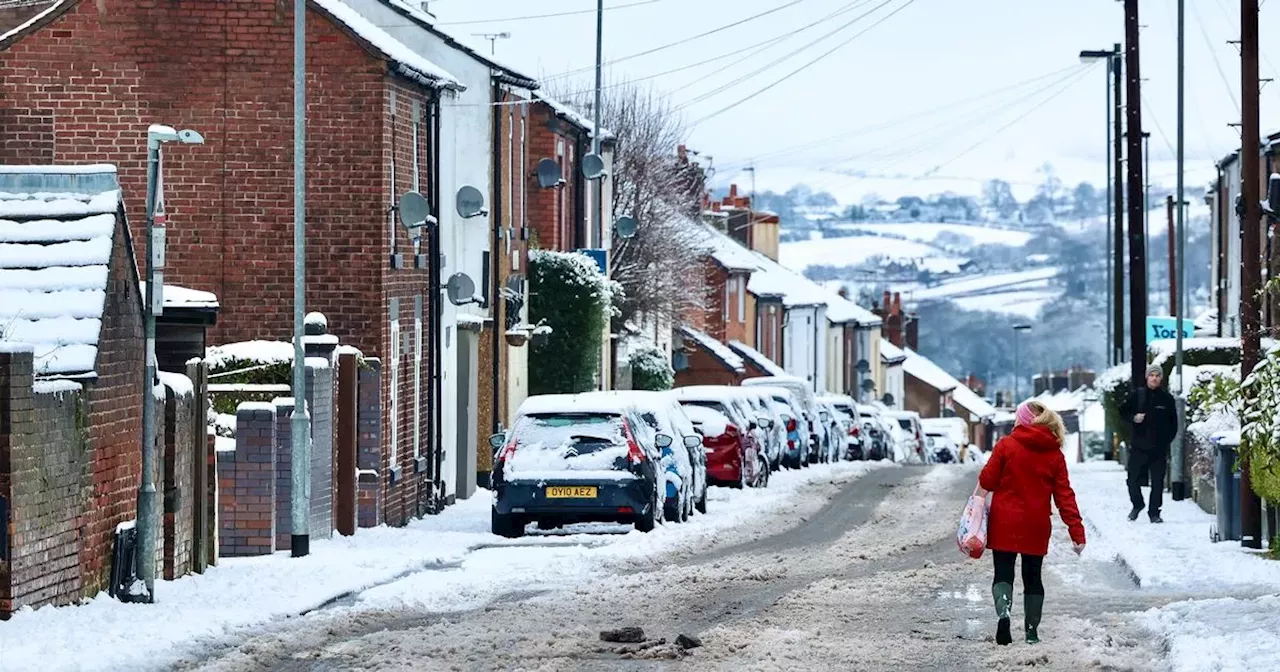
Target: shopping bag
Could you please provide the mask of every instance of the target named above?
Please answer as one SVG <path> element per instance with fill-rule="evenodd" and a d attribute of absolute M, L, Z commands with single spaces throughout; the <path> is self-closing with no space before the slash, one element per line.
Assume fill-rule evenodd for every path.
<path fill-rule="evenodd" d="M 957 534 L 957 541 L 960 551 L 964 554 L 975 559 L 981 558 L 986 547 L 987 535 L 988 513 L 985 494 L 979 494 L 979 489 L 975 488 L 974 492 L 968 500 L 962 514 Z"/>

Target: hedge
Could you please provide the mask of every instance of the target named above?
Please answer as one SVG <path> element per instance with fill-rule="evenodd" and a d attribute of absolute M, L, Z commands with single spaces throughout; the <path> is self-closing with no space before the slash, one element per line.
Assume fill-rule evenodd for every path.
<path fill-rule="evenodd" d="M 617 286 L 606 278 L 590 258 L 582 254 L 550 251 L 531 251 L 529 263 L 530 321 L 550 326 L 553 331 L 544 339 L 533 343 L 529 364 L 529 389 L 531 395 L 587 392 L 596 388 L 603 340 L 615 300 L 621 296 Z"/>

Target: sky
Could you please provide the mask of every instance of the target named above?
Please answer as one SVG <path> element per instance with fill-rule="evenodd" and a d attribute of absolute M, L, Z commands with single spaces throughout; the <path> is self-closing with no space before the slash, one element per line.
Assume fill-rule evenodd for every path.
<path fill-rule="evenodd" d="M 712 159 L 716 183 L 751 182 L 743 167 L 754 165 L 758 189 L 784 190 L 799 181 L 833 190 L 844 203 L 856 200 L 869 183 L 885 189 L 888 181 L 927 193 L 948 189 L 977 193 L 986 178 L 1010 180 L 1021 196 L 1043 180 L 1039 167 L 1050 162 L 1064 183 L 1105 182 L 1106 67 L 1079 63 L 1081 49 L 1106 49 L 1123 40 L 1123 3 L 1109 0 L 605 0 L 603 51 L 607 84 L 634 80 L 663 94 L 688 128 L 688 145 Z M 560 90 L 591 88 L 595 50 L 594 0 L 431 0 L 428 7 L 443 28 L 488 50 L 491 42 L 475 33 L 511 33 L 493 44 L 497 58 L 542 78 Z M 1239 133 L 1227 124 L 1239 121 L 1240 58 L 1231 41 L 1239 38 L 1239 6 L 1232 0 L 1186 1 L 1186 183 L 1202 187 L 1215 177 L 1214 162 L 1239 147 Z M 1141 0 L 1144 129 L 1151 132 L 1152 182 L 1172 186 L 1176 175 L 1176 0 Z M 1280 4 L 1263 1 L 1261 77 L 1277 77 L 1280 45 L 1268 41 L 1266 27 L 1280 24 Z M 1263 135 L 1280 128 L 1280 84 L 1263 84 L 1261 125 Z"/>

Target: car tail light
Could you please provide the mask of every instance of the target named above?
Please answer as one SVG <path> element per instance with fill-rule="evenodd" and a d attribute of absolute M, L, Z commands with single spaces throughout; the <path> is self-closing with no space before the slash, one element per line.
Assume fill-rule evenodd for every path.
<path fill-rule="evenodd" d="M 788 432 L 792 432 L 796 431 L 797 427 L 797 421 L 793 418 L 789 418 L 786 424 L 786 428 Z"/>
<path fill-rule="evenodd" d="M 852 425 L 849 429 L 849 435 L 854 437 L 858 437 L 860 433 L 859 429 L 856 425 Z"/>
<path fill-rule="evenodd" d="M 501 462 L 511 458 L 515 453 L 517 445 L 514 435 L 510 441 L 506 444 L 497 456 L 497 461 Z"/>
<path fill-rule="evenodd" d="M 644 461 L 646 457 L 635 438 L 630 426 L 624 418 L 623 423 L 623 427 L 628 446 L 628 457 L 632 464 L 640 464 Z"/>

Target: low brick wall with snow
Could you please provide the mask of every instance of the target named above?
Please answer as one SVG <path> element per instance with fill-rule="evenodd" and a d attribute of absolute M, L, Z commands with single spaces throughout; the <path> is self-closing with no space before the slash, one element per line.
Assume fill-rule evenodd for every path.
<path fill-rule="evenodd" d="M 218 544 L 220 557 L 266 555 L 273 552 L 275 544 L 276 413 L 275 406 L 265 402 L 240 403 L 236 415 L 235 450 L 219 453 L 217 463 L 219 493 L 219 525 Z"/>

